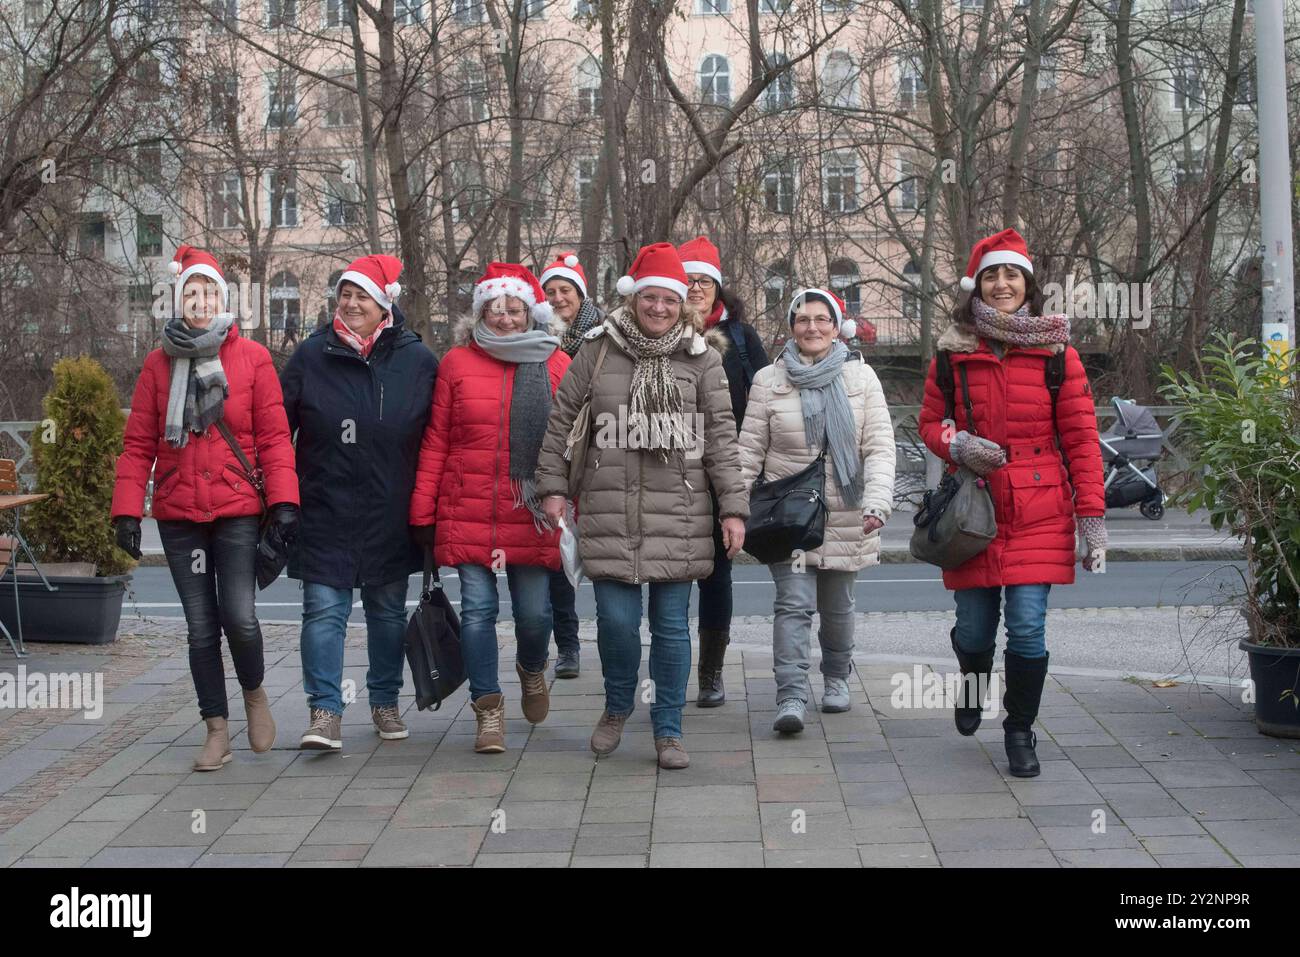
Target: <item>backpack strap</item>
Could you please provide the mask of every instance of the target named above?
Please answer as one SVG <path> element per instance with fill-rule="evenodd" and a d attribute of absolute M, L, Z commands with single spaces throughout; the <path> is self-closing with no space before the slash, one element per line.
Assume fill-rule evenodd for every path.
<path fill-rule="evenodd" d="M 951 353 L 947 350 L 938 350 L 935 357 L 936 363 L 936 383 L 940 389 L 945 401 L 944 419 L 950 421 L 955 421 L 955 385 L 951 360 Z"/>
<path fill-rule="evenodd" d="M 728 320 L 723 324 L 727 326 L 727 332 L 737 350 L 741 363 L 745 389 L 747 393 L 754 379 L 754 374 L 743 330 L 740 323 L 732 320 L 728 316 Z"/>

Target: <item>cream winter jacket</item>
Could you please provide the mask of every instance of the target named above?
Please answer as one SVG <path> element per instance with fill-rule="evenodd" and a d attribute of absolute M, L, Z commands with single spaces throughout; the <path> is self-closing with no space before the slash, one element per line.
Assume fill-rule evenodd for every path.
<path fill-rule="evenodd" d="M 863 517 L 869 514 L 886 521 L 891 514 L 896 462 L 896 453 L 892 423 L 883 390 L 875 371 L 853 353 L 842 366 L 845 385 L 857 428 L 866 484 L 860 508 L 849 507 L 840 495 L 828 458 L 826 492 L 828 509 L 824 544 L 806 554 L 807 565 L 832 570 L 856 571 L 878 561 L 880 533 L 863 534 Z M 783 356 L 757 374 L 751 390 L 740 437 L 742 479 L 747 491 L 761 472 L 767 480 L 781 479 L 802 470 L 814 461 L 821 449 L 806 445 L 800 391 L 791 384 Z"/>

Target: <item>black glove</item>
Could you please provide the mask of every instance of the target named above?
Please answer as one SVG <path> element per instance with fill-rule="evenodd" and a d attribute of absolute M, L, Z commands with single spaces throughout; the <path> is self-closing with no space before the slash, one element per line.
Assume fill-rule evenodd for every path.
<path fill-rule="evenodd" d="M 137 561 L 141 558 L 141 522 L 139 518 L 127 516 L 119 516 L 114 519 L 115 537 L 117 546 Z"/>
<path fill-rule="evenodd" d="M 300 524 L 300 514 L 298 506 L 286 503 L 282 503 L 271 506 L 270 511 L 270 521 L 275 528 L 282 542 L 288 545 L 293 543 L 297 537 Z"/>
<path fill-rule="evenodd" d="M 423 549 L 433 549 L 435 540 L 435 525 L 428 525 L 426 526 L 410 526 L 410 533 L 413 540 Z"/>

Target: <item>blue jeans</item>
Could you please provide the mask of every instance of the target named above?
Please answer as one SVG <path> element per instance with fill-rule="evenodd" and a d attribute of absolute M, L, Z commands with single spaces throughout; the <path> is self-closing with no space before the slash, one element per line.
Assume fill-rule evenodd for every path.
<path fill-rule="evenodd" d="M 651 636 L 649 671 L 652 687 L 650 714 L 655 738 L 681 737 L 682 714 L 691 667 L 691 651 L 688 622 L 691 581 L 678 582 L 655 582 L 649 584 L 649 625 Z M 609 579 L 593 581 L 597 610 L 597 641 L 606 693 L 606 710 L 612 715 L 629 715 L 634 710 L 641 654 L 640 631 L 642 616 L 642 586 Z"/>
<path fill-rule="evenodd" d="M 1045 620 L 1050 584 L 1005 586 L 1005 611 L 1007 638 L 1006 651 L 1027 659 L 1042 658 L 1047 654 L 1045 643 Z M 1002 589 L 997 587 L 963 589 L 955 591 L 956 610 L 956 642 L 965 652 L 976 653 L 988 650 L 995 645 L 1002 601 Z"/>
<path fill-rule="evenodd" d="M 549 590 L 553 616 L 553 627 L 556 647 L 561 654 L 567 653 L 578 654 L 580 649 L 578 634 L 579 619 L 576 613 L 576 592 L 563 569 L 549 573 Z"/>
<path fill-rule="evenodd" d="M 303 581 L 303 621 L 301 647 L 304 686 L 310 706 L 342 715 L 344 707 L 341 689 L 344 658 L 344 640 L 353 600 L 353 589 L 335 587 L 315 582 Z M 395 706 L 403 682 L 404 638 L 407 619 L 406 610 L 407 578 L 403 578 L 385 585 L 360 587 L 367 629 L 368 668 L 366 679 L 370 707 Z"/>
<path fill-rule="evenodd" d="M 470 564 L 458 565 L 461 600 L 461 635 L 462 653 L 470 688 L 471 701 L 501 691 L 498 679 L 498 651 L 496 630 L 499 608 L 496 575 L 489 567 Z M 542 672 L 547 665 L 552 624 L 550 597 L 550 570 L 540 566 L 507 565 L 506 575 L 512 603 L 516 635 L 516 661 L 526 672 Z"/>

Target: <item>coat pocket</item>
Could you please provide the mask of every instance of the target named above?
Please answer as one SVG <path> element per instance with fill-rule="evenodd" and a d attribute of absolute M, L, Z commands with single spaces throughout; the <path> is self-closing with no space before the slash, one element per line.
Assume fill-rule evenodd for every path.
<path fill-rule="evenodd" d="M 1018 469 L 1007 473 L 1008 482 L 1011 488 L 1013 507 L 1012 529 L 1021 529 L 1065 515 L 1065 502 L 1062 492 L 1063 478 L 1059 466 L 1046 465 L 1035 468 Z"/>

